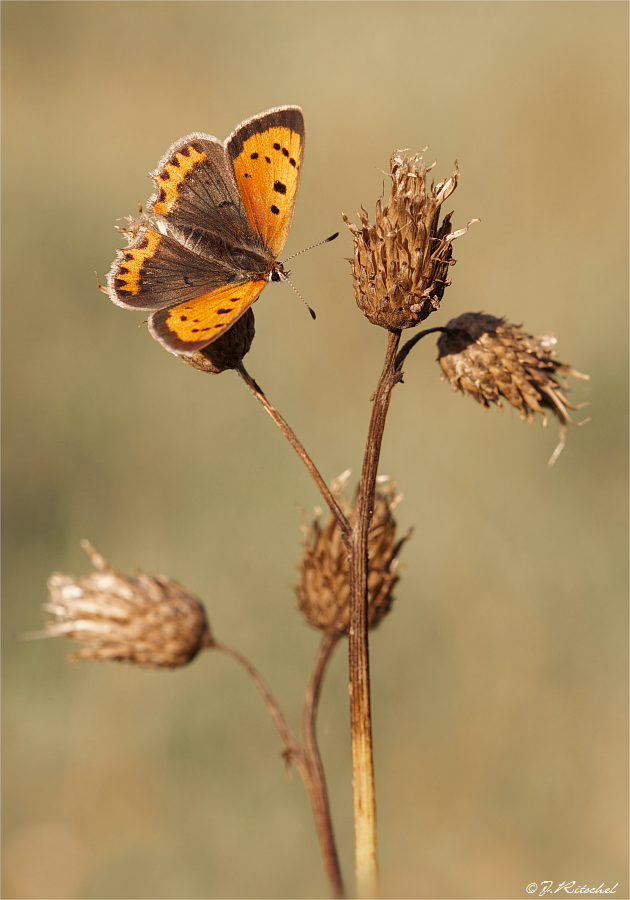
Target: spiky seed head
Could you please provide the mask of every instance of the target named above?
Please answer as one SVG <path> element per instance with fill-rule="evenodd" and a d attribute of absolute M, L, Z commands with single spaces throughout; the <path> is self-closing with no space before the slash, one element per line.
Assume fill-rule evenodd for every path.
<path fill-rule="evenodd" d="M 466 313 L 447 322 L 447 332 L 441 334 L 438 343 L 438 360 L 443 371 L 442 378 L 450 381 L 454 389 L 471 394 L 486 410 L 492 402 L 503 410 L 502 397 L 516 409 L 521 419 L 533 423 L 536 413 L 540 414 L 546 427 L 548 409 L 558 418 L 560 425 L 560 441 L 549 462 L 552 466 L 566 443 L 567 423 L 580 425 L 589 420 L 577 423 L 572 420 L 567 410 L 577 410 L 586 404 L 573 406 L 564 395 L 567 374 L 587 381 L 590 377 L 557 360 L 554 348 L 557 339 L 551 334 L 534 336 L 522 331 L 521 327 L 508 323 L 505 319 L 479 313 Z"/>
<path fill-rule="evenodd" d="M 331 634 L 342 635 L 349 633 L 349 573 L 347 552 L 335 517 L 330 512 L 322 526 L 321 510 L 317 510 L 314 520 L 304 528 L 304 547 L 299 569 L 299 579 L 296 587 L 297 605 L 310 625 Z M 384 476 L 379 479 L 375 499 L 374 513 L 368 537 L 369 558 L 368 579 L 368 628 L 375 628 L 390 610 L 394 597 L 394 588 L 398 580 L 398 553 L 409 534 L 397 541 L 395 537 L 396 527 L 393 511 L 401 499 L 393 479 Z M 331 487 L 332 492 L 351 525 L 355 518 L 355 505 L 350 503 L 343 493 L 349 472 L 334 481 Z"/>
<path fill-rule="evenodd" d="M 213 642 L 204 610 L 199 600 L 173 581 L 163 576 L 151 577 L 141 572 L 132 577 L 122 575 L 112 568 L 87 542 L 81 542 L 96 570 L 82 578 L 56 573 L 48 580 L 49 600 L 44 609 L 50 616 L 43 636 L 65 636 L 88 645 L 70 656 L 70 660 L 89 659 L 126 661 L 140 666 L 174 668 L 190 662 L 202 647 L 211 647 Z"/>
<path fill-rule="evenodd" d="M 218 374 L 229 369 L 236 369 L 244 357 L 250 350 L 255 334 L 254 314 L 251 307 L 231 328 L 215 341 L 202 350 L 180 357 L 183 361 L 201 371 L 213 374 Z"/>
<path fill-rule="evenodd" d="M 451 283 L 448 274 L 449 267 L 455 264 L 452 254 L 452 241 L 464 233 L 473 220 L 464 229 L 452 232 L 450 212 L 440 221 L 441 206 L 457 187 L 459 173 L 456 162 L 454 174 L 437 185 L 427 183 L 427 174 L 434 166 L 426 167 L 422 161 L 422 155 L 404 156 L 397 150 L 390 159 L 391 191 L 385 207 L 378 199 L 376 206 L 375 224 L 371 225 L 364 209 L 359 213 L 360 227 L 354 226 L 343 213 L 343 219 L 353 235 L 354 257 L 351 261 L 356 301 L 371 323 L 390 329 L 403 329 L 415 326 L 439 307 L 445 288 Z"/>

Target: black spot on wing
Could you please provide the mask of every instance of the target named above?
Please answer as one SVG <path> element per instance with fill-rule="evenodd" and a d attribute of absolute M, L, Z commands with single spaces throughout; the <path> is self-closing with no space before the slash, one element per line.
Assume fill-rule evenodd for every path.
<path fill-rule="evenodd" d="M 287 190 L 286 185 L 279 181 L 274 182 L 274 191 L 284 195 L 284 193 L 285 195 Z"/>

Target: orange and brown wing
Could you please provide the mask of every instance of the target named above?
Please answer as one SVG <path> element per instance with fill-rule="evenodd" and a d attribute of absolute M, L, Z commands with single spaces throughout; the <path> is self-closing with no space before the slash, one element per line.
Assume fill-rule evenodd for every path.
<path fill-rule="evenodd" d="M 147 211 L 164 218 L 172 225 L 195 229 L 203 229 L 225 245 L 257 249 L 261 246 L 259 238 L 251 226 L 235 181 L 232 169 L 226 155 L 224 144 L 210 135 L 194 133 L 175 142 L 164 155 L 151 175 L 158 191 L 149 200 Z"/>
<path fill-rule="evenodd" d="M 226 141 L 226 152 L 233 165 L 236 182 L 249 223 L 275 259 L 279 256 L 286 242 L 292 218 L 301 176 L 305 142 L 304 120 L 300 108 L 288 106 L 274 109 L 243 122 Z"/>
<path fill-rule="evenodd" d="M 154 310 L 187 300 L 191 300 L 216 288 L 243 280 L 243 274 L 207 255 L 203 256 L 189 249 L 172 237 L 147 228 L 128 247 L 117 250 L 117 256 L 107 277 L 109 296 L 113 302 L 125 308 Z"/>
<path fill-rule="evenodd" d="M 149 329 L 152 335 L 170 351 L 177 354 L 190 353 L 203 349 L 231 328 L 255 301 L 267 283 L 267 280 L 252 280 L 237 285 L 220 287 L 201 296 L 169 308 L 156 311 L 149 317 Z"/>

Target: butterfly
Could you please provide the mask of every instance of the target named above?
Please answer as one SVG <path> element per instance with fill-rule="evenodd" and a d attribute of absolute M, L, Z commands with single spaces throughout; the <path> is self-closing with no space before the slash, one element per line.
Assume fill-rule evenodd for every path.
<path fill-rule="evenodd" d="M 113 303 L 128 309 L 152 310 L 148 323 L 150 332 L 170 353 L 187 354 L 203 349 L 225 333 L 251 307 L 269 281 L 285 280 L 287 274 L 278 259 L 287 239 L 300 181 L 306 139 L 302 111 L 296 106 L 276 107 L 242 122 L 224 142 L 203 133 L 193 133 L 173 143 L 150 176 L 157 187 L 143 214 L 124 229 L 130 244 L 119 251 L 107 278 L 107 291 Z"/>

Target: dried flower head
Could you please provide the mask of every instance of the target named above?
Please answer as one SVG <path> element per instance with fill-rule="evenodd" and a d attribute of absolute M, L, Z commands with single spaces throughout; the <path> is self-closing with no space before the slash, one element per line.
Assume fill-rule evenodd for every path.
<path fill-rule="evenodd" d="M 53 618 L 47 622 L 44 636 L 64 636 L 84 642 L 88 646 L 71 655 L 68 659 L 109 659 L 126 661 L 145 667 L 178 667 L 190 662 L 201 648 L 212 646 L 212 639 L 202 604 L 178 584 L 163 576 L 150 577 L 139 571 L 135 577 L 124 577 L 114 569 L 84 540 L 82 544 L 97 571 L 79 579 L 55 572 L 49 579 L 49 602 L 43 607 Z"/>
<path fill-rule="evenodd" d="M 359 215 L 361 227 L 356 227 L 343 215 L 344 221 L 353 234 L 354 257 L 351 261 L 356 301 L 370 322 L 385 328 L 402 329 L 415 326 L 439 307 L 445 288 L 452 282 L 447 278 L 449 266 L 456 264 L 452 254 L 452 241 L 466 232 L 469 225 L 478 220 L 474 218 L 465 228 L 455 232 L 451 230 L 451 212 L 439 222 L 441 206 L 456 188 L 459 174 L 457 164 L 452 175 L 435 186 L 427 184 L 427 174 L 434 166 L 424 166 L 421 154 L 402 156 L 398 150 L 390 159 L 391 192 L 387 204 L 382 208 L 381 198 L 377 201 L 375 224 L 370 226 L 367 214 L 363 208 Z"/>
<path fill-rule="evenodd" d="M 322 527 L 320 523 L 321 510 L 316 510 L 316 517 L 310 525 L 304 527 L 304 551 L 299 567 L 299 578 L 296 590 L 298 607 L 310 625 L 331 634 L 347 634 L 349 625 L 349 573 L 347 552 L 335 517 L 330 513 Z M 392 513 L 402 497 L 396 490 L 395 482 L 387 476 L 381 476 L 378 480 L 373 516 L 368 537 L 369 558 L 368 581 L 368 628 L 375 628 L 390 610 L 394 597 L 393 589 L 398 580 L 398 553 L 410 534 L 395 542 L 396 523 Z M 332 483 L 331 491 L 350 523 L 354 523 L 355 507 L 342 494 L 350 472 L 346 472 Z"/>
<path fill-rule="evenodd" d="M 566 443 L 567 423 L 581 425 L 570 418 L 567 409 L 578 410 L 587 404 L 573 406 L 564 395 L 567 374 L 587 381 L 589 377 L 558 361 L 554 349 L 556 338 L 550 334 L 531 336 L 504 319 L 478 313 L 466 313 L 448 322 L 449 331 L 442 334 L 438 341 L 438 359 L 445 377 L 452 383 L 453 389 L 469 393 L 487 409 L 492 401 L 503 410 L 501 396 L 517 409 L 520 418 L 532 423 L 537 412 L 543 417 L 543 426 L 547 425 L 546 410 L 551 410 L 560 422 L 560 440 L 549 462 L 552 466 Z"/>
<path fill-rule="evenodd" d="M 236 369 L 250 349 L 255 335 L 254 314 L 251 307 L 231 328 L 215 341 L 203 349 L 180 357 L 183 361 L 201 371 L 214 374 L 218 374 L 229 369 Z"/>

